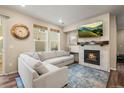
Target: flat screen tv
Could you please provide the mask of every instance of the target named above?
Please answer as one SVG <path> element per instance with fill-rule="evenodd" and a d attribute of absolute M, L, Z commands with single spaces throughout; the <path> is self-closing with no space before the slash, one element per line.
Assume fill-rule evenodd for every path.
<path fill-rule="evenodd" d="M 81 38 L 94 37 L 98 37 L 103 36 L 103 23 L 104 22 L 101 21 L 97 22 L 89 24 L 84 25 L 80 27 L 79 26 L 78 33 L 78 37 Z"/>

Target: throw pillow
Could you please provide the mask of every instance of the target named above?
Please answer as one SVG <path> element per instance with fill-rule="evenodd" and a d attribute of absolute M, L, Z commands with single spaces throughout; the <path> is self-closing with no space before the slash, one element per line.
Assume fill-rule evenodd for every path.
<path fill-rule="evenodd" d="M 68 56 L 70 55 L 70 53 L 65 51 L 56 51 L 57 57 Z"/>
<path fill-rule="evenodd" d="M 63 55 L 63 51 L 56 51 L 57 58 L 58 57 L 62 57 Z"/>
<path fill-rule="evenodd" d="M 28 52 L 24 53 L 31 57 L 36 58 L 34 59 L 40 60 L 39 56 L 37 52 Z"/>
<path fill-rule="evenodd" d="M 25 55 L 21 55 L 22 58 L 25 63 L 32 68 L 34 67 L 34 65 L 42 61 L 38 60 L 37 60 L 30 56 L 23 54 Z"/>
<path fill-rule="evenodd" d="M 44 53 L 39 52 L 38 55 L 41 61 L 43 62 L 45 60 L 45 56 Z"/>
<path fill-rule="evenodd" d="M 45 66 L 43 63 L 39 62 L 36 64 L 35 63 L 34 70 L 40 75 L 47 73 L 49 71 Z"/>
<path fill-rule="evenodd" d="M 69 56 L 71 54 L 69 52 L 65 51 L 63 51 L 63 56 Z"/>
<path fill-rule="evenodd" d="M 55 58 L 56 56 L 56 52 L 50 51 L 48 52 L 42 52 L 38 53 L 39 57 L 41 61 L 44 61 L 48 59 Z"/>

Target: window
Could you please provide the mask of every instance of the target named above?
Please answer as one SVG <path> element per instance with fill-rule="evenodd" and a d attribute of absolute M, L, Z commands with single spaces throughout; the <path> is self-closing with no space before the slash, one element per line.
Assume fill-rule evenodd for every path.
<path fill-rule="evenodd" d="M 60 50 L 60 35 L 59 30 L 52 29 L 51 28 L 49 32 L 47 29 L 47 27 L 45 27 L 41 26 L 37 25 L 32 26 L 34 27 L 34 37 L 35 47 L 35 51 L 38 51 L 36 52 L 41 51 L 46 51 L 50 50 L 51 51 L 55 51 Z"/>
<path fill-rule="evenodd" d="M 51 51 L 55 51 L 60 49 L 60 33 L 58 32 L 50 31 L 49 35 L 50 45 L 50 49 Z"/>
<path fill-rule="evenodd" d="M 68 36 L 69 40 L 69 45 L 77 45 L 77 31 L 71 31 L 73 32 L 69 32 Z"/>
<path fill-rule="evenodd" d="M 35 51 L 45 51 L 48 49 L 47 46 L 48 48 L 47 44 L 47 40 L 48 42 L 47 37 L 48 33 L 47 29 L 44 29 L 40 27 L 34 27 L 34 35 L 35 47 Z"/>

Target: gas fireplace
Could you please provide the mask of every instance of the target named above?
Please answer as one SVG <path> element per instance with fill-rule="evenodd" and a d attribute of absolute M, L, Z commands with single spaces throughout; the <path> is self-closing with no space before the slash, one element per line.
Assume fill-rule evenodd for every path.
<path fill-rule="evenodd" d="M 84 62 L 87 63 L 98 65 L 100 65 L 100 51 L 98 50 L 84 50 Z"/>

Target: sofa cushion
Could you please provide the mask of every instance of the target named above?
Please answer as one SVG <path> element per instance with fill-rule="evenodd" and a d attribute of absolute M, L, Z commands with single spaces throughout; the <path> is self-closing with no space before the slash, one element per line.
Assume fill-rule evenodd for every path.
<path fill-rule="evenodd" d="M 33 69 L 40 75 L 48 72 L 47 68 L 45 68 L 45 67 L 40 60 L 37 60 L 32 57 L 31 57 L 27 55 L 26 54 L 24 60 L 27 65 Z"/>
<path fill-rule="evenodd" d="M 58 69 L 59 68 L 51 64 L 44 63 L 44 65 L 48 70 L 50 72 Z"/>
<path fill-rule="evenodd" d="M 40 60 L 39 56 L 37 52 L 26 52 L 25 54 L 38 60 Z"/>
<path fill-rule="evenodd" d="M 68 56 L 70 55 L 70 53 L 65 51 L 56 51 L 56 55 L 57 57 Z"/>
<path fill-rule="evenodd" d="M 60 64 L 67 61 L 72 60 L 74 58 L 73 55 L 69 55 L 71 56 L 66 56 L 58 57 L 50 59 L 44 61 L 44 63 L 47 63 L 55 65 Z"/>
<path fill-rule="evenodd" d="M 38 73 L 34 70 L 34 66 L 41 61 L 39 60 L 37 60 L 25 54 L 21 54 L 20 57 L 23 61 L 22 60 L 23 64 L 24 64 L 28 66 L 28 67 L 32 69 L 28 69 L 31 71 L 29 72 L 32 72 L 34 80 L 35 79 L 39 77 Z"/>
<path fill-rule="evenodd" d="M 40 75 L 44 74 L 48 72 L 49 72 L 49 71 L 45 65 L 43 63 L 39 62 L 38 63 L 34 65 L 34 70 Z"/>
<path fill-rule="evenodd" d="M 39 60 L 37 60 L 32 57 L 25 54 L 23 54 L 20 56 L 25 63 L 26 64 L 32 68 L 35 67 L 33 66 L 39 62 L 42 62 Z"/>
<path fill-rule="evenodd" d="M 49 59 L 57 57 L 56 56 L 56 52 L 42 52 L 38 53 L 40 60 L 43 61 Z"/>
<path fill-rule="evenodd" d="M 70 54 L 70 52 L 64 51 L 63 52 L 63 56 L 69 56 Z"/>
<path fill-rule="evenodd" d="M 63 51 L 56 51 L 56 56 L 58 57 L 62 57 L 63 55 Z"/>

